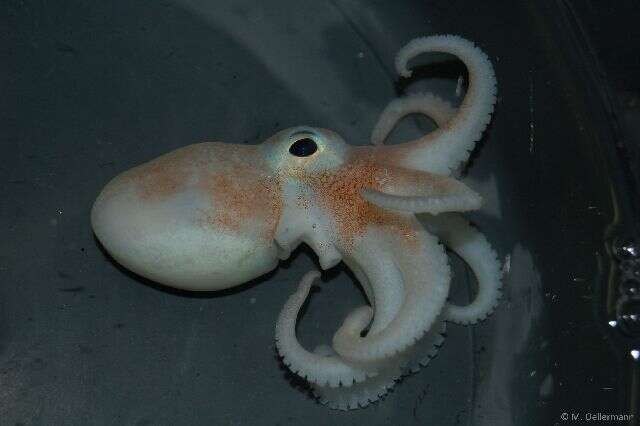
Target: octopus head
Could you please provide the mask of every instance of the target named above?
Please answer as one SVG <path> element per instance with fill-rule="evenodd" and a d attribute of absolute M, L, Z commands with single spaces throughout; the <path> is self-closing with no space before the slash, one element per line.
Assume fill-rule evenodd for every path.
<path fill-rule="evenodd" d="M 277 179 L 269 170 L 259 147 L 216 143 L 201 143 L 179 149 L 120 174 L 107 184 L 94 203 L 91 218 L 94 232 L 105 248 L 118 262 L 134 272 L 152 280 L 169 286 L 191 290 L 218 290 L 241 284 L 274 269 L 278 261 L 278 247 L 272 240 L 281 206 Z"/>

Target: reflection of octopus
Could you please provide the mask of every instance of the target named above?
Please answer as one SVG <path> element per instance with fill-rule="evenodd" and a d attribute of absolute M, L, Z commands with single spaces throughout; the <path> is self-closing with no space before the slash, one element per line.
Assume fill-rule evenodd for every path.
<path fill-rule="evenodd" d="M 373 146 L 348 146 L 339 135 L 324 129 L 298 127 L 281 131 L 257 147 L 204 142 L 182 148 L 119 175 L 106 186 L 93 206 L 92 222 L 96 235 L 115 259 L 137 273 L 167 285 L 192 290 L 217 290 L 241 284 L 276 267 L 279 259 L 286 259 L 294 248 L 304 241 L 316 252 L 322 269 L 332 268 L 342 260 L 352 269 L 365 291 L 370 305 L 352 310 L 334 336 L 332 344 L 309 351 L 297 342 L 295 330 L 297 316 L 319 271 L 308 272 L 281 312 L 276 328 L 277 347 L 287 367 L 311 383 L 320 400 L 335 408 L 358 408 L 384 395 L 397 379 L 427 363 L 441 345 L 445 321 L 468 325 L 483 319 L 493 311 L 500 294 L 499 262 L 485 237 L 454 213 L 480 208 L 481 196 L 448 175 L 464 161 L 490 120 L 496 93 L 494 72 L 487 56 L 471 43 L 456 36 L 435 36 L 413 40 L 398 53 L 395 67 L 402 76 L 410 76 L 406 62 L 421 53 L 438 51 L 455 55 L 465 63 L 469 73 L 469 90 L 458 112 L 434 95 L 409 96 L 392 102 L 383 113 L 372 135 Z M 446 254 L 438 238 L 472 267 L 479 284 L 475 301 L 465 307 L 447 304 L 451 274 Z M 395 146 L 381 144 L 399 120 L 408 113 L 420 113 L 433 118 L 439 129 L 415 141 Z M 414 214 L 423 213 L 420 223 Z"/>

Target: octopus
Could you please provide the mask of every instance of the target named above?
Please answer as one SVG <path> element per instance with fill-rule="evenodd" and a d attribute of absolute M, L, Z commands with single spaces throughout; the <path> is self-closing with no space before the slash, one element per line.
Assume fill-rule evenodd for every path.
<path fill-rule="evenodd" d="M 466 161 L 491 119 L 496 98 L 496 79 L 489 57 L 471 42 L 449 34 L 413 39 L 398 52 L 394 65 L 400 76 L 411 77 L 408 61 L 424 53 L 439 52 L 456 56 L 466 65 L 470 81 L 459 109 L 429 92 L 396 98 L 383 111 L 367 146 L 351 146 L 332 130 L 302 126 L 282 130 L 257 146 L 212 142 L 189 145 L 120 174 L 106 185 L 92 207 L 91 220 L 96 237 L 116 261 L 138 274 L 167 286 L 196 291 L 220 290 L 242 284 L 275 269 L 302 242 L 315 252 L 321 269 L 327 270 L 343 262 L 351 269 L 365 292 L 368 303 L 349 312 L 330 343 L 311 350 L 302 346 L 295 335 L 299 312 L 320 272 L 315 269 L 306 273 L 278 316 L 275 329 L 276 347 L 286 367 L 308 381 L 319 401 L 339 410 L 362 408 L 384 396 L 403 376 L 417 371 L 433 358 L 444 340 L 446 323 L 471 325 L 484 319 L 495 310 L 501 294 L 500 261 L 485 236 L 459 214 L 481 208 L 482 197 L 452 175 Z M 445 246 L 465 261 L 476 277 L 477 291 L 471 303 L 460 307 L 448 301 L 452 275 Z M 438 129 L 415 140 L 393 146 L 384 143 L 400 119 L 415 112 L 432 118 Z"/>

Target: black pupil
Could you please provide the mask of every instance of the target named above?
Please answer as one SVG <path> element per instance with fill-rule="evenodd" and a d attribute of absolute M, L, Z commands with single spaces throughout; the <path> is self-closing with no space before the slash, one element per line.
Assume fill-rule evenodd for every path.
<path fill-rule="evenodd" d="M 300 157 L 305 157 L 311 155 L 317 151 L 317 144 L 313 139 L 309 138 L 304 138 L 296 141 L 290 146 L 289 152 L 293 155 Z"/>

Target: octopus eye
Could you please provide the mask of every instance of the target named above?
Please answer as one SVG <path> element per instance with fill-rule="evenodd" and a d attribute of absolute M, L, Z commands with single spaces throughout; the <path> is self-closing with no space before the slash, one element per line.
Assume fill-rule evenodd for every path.
<path fill-rule="evenodd" d="M 313 139 L 309 138 L 304 138 L 296 140 L 290 147 L 289 152 L 293 155 L 299 157 L 304 157 L 309 156 L 315 153 L 318 148 L 316 143 Z"/>

